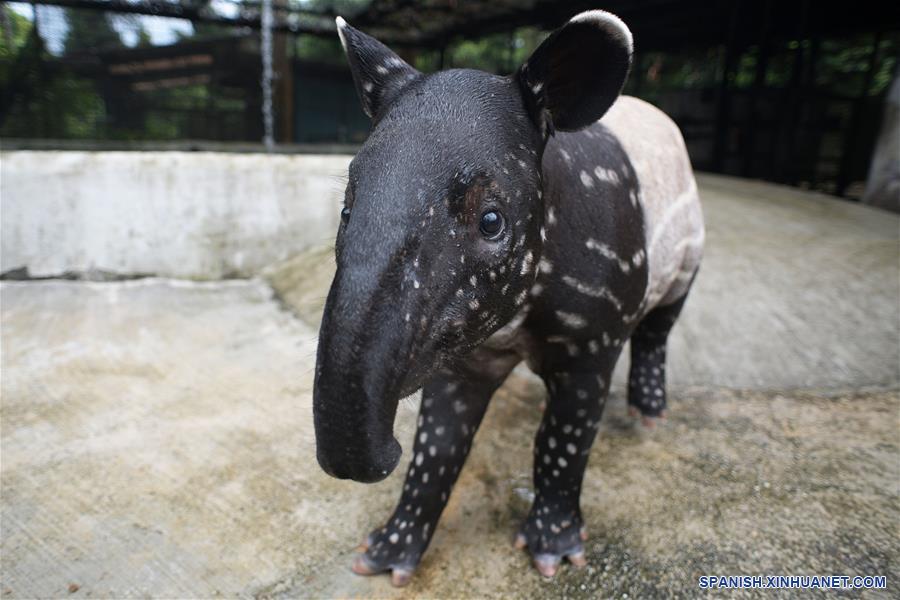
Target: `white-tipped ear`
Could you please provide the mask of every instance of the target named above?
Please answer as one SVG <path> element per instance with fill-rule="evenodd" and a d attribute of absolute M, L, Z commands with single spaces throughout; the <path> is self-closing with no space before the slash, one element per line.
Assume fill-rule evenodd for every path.
<path fill-rule="evenodd" d="M 517 73 L 525 101 L 534 121 L 547 136 L 554 130 L 573 131 L 587 126 L 601 118 L 619 95 L 630 70 L 633 47 L 632 34 L 625 24 L 613 14 L 597 9 L 578 14 L 549 36 L 535 51 Z"/>
<path fill-rule="evenodd" d="M 347 57 L 355 85 L 363 110 L 373 121 L 377 121 L 383 110 L 407 84 L 421 74 L 378 40 L 359 31 L 352 27 L 340 16 L 335 19 L 340 40 Z"/>
<path fill-rule="evenodd" d="M 583 22 L 591 24 L 606 31 L 611 37 L 618 38 L 623 45 L 627 47 L 629 56 L 633 53 L 633 37 L 631 31 L 623 21 L 617 16 L 611 13 L 601 10 L 589 10 L 581 13 L 571 18 L 569 23 L 574 23 Z"/>
<path fill-rule="evenodd" d="M 335 17 L 335 21 L 340 41 L 345 54 L 347 50 L 347 45 L 344 30 L 348 25 L 344 18 L 340 16 Z"/>

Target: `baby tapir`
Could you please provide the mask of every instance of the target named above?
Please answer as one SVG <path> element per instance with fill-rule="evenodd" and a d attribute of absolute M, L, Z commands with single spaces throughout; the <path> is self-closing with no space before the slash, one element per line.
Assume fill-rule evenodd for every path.
<path fill-rule="evenodd" d="M 552 577 L 563 558 L 583 566 L 586 532 L 578 505 L 582 481 L 616 361 L 626 340 L 632 340 L 628 402 L 648 423 L 665 411 L 666 338 L 681 309 L 700 262 L 705 231 L 696 187 L 683 139 L 674 123 L 648 103 L 619 95 L 630 68 L 633 36 L 623 22 L 612 14 L 597 10 L 579 14 L 549 36 L 513 76 L 504 77 L 460 68 L 424 76 L 379 42 L 337 19 L 338 30 L 364 111 L 373 121 L 373 130 L 351 164 L 336 245 L 337 271 L 329 292 L 320 333 L 314 389 L 314 414 L 319 464 L 332 476 L 364 482 L 380 481 L 395 469 L 402 451 L 392 432 L 398 400 L 422 387 L 422 401 L 410 464 L 397 508 L 384 524 L 369 535 L 352 569 L 362 574 L 390 571 L 396 585 L 406 583 L 428 546 L 491 397 L 517 363 L 523 361 L 545 381 L 549 396 L 534 446 L 534 503 L 516 538 L 516 546 L 528 549 L 540 573 Z"/>

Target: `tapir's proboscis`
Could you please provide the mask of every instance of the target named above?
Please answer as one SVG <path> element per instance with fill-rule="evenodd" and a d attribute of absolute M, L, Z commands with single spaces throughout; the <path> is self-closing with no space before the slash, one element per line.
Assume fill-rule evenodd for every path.
<path fill-rule="evenodd" d="M 381 481 L 396 468 L 402 451 L 392 431 L 399 400 L 421 388 L 422 400 L 409 468 L 396 511 L 367 538 L 352 567 L 360 575 L 391 571 L 394 585 L 406 584 L 430 542 L 491 397 L 517 363 L 524 361 L 546 384 L 548 398 L 534 444 L 534 502 L 515 539 L 517 548 L 527 548 L 541 574 L 552 577 L 564 558 L 577 567 L 585 564 L 586 530 L 580 510 L 581 484 L 608 393 L 612 371 L 625 342 L 631 339 L 628 408 L 650 426 L 666 411 L 666 342 L 699 267 L 704 238 L 703 218 L 691 165 L 678 126 L 652 105 L 620 94 L 630 69 L 633 46 L 631 31 L 615 15 L 597 10 L 579 14 L 552 33 L 511 77 L 460 68 L 423 75 L 382 44 L 337 18 L 337 27 L 363 108 L 374 127 L 351 164 L 335 249 L 337 270 L 327 298 L 319 339 L 314 391 L 314 414 L 318 461 L 327 474 L 363 482 Z"/>

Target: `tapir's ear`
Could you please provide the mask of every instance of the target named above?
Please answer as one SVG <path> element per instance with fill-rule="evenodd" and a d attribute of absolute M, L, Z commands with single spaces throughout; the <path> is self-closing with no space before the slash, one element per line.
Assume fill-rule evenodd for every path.
<path fill-rule="evenodd" d="M 348 25 L 342 17 L 336 17 L 336 24 L 341 43 L 347 56 L 355 85 L 364 112 L 375 121 L 385 106 L 396 96 L 398 92 L 420 73 L 408 64 L 378 40 Z"/>
<path fill-rule="evenodd" d="M 613 14 L 598 9 L 578 14 L 550 35 L 535 51 L 520 69 L 517 75 L 528 108 L 535 122 L 546 136 L 554 130 L 573 131 L 587 126 L 602 117 L 619 95 L 630 70 L 633 48 L 632 34 L 623 22 Z"/>

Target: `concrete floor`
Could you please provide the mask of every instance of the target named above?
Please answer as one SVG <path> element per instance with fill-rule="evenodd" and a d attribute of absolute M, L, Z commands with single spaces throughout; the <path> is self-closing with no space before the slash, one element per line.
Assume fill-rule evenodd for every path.
<path fill-rule="evenodd" d="M 710 234 L 704 268 L 671 343 L 672 415 L 663 426 L 648 432 L 626 417 L 621 382 L 615 388 L 587 473 L 582 505 L 591 533 L 587 570 L 564 569 L 554 581 L 543 581 L 509 543 L 530 499 L 530 447 L 544 390 L 535 379 L 519 369 L 498 393 L 426 558 L 409 588 L 393 590 L 385 577 L 359 578 L 348 571 L 354 545 L 394 507 L 404 469 L 372 486 L 332 480 L 315 465 L 310 396 L 317 320 L 331 271 L 327 251 L 313 251 L 269 269 L 266 279 L 212 283 L 149 279 L 118 283 L 28 282 L 0 284 L 2 311 L 2 401 L 0 411 L 2 554 L 1 597 L 348 597 L 670 596 L 696 593 L 699 574 L 813 574 L 886 575 L 896 594 L 900 552 L 900 221 L 896 215 L 771 185 L 705 176 L 700 181 Z M 415 401 L 403 402 L 397 422 L 398 439 L 409 448 L 415 419 Z"/>

